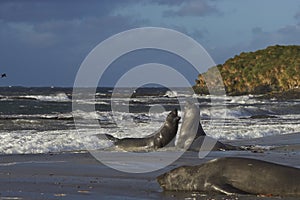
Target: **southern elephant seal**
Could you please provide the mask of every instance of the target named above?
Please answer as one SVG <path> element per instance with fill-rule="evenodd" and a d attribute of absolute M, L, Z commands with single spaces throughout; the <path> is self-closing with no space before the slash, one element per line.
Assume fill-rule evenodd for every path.
<path fill-rule="evenodd" d="M 239 158 L 230 157 L 226 158 L 219 158 L 197 166 L 183 166 L 172 170 L 158 177 L 157 180 L 164 190 L 187 191 L 198 191 L 206 193 L 240 194 L 270 195 L 277 196 L 300 196 L 300 169 L 292 167 L 254 159 L 246 158 Z"/>
<path fill-rule="evenodd" d="M 217 140 L 206 135 L 200 122 L 200 111 L 199 106 L 198 106 L 194 103 L 187 101 L 185 105 L 183 118 L 181 127 L 179 133 L 177 134 L 177 138 L 175 142 L 176 147 L 183 149 L 186 149 L 194 151 L 204 150 L 206 151 L 215 150 L 213 151 L 220 150 L 241 150 L 241 148 L 226 144 L 224 144 L 218 141 Z M 205 146 L 205 143 L 203 146 L 203 141 L 209 141 L 209 145 Z"/>
<path fill-rule="evenodd" d="M 116 138 L 111 135 L 107 134 L 105 134 L 108 139 L 114 142 L 114 144 L 116 147 L 126 151 L 136 151 L 155 150 L 163 147 L 170 143 L 176 135 L 178 128 L 178 124 L 180 119 L 182 119 L 178 116 L 178 112 L 177 109 L 175 109 L 169 113 L 163 125 L 157 131 L 145 138 L 124 138 L 120 139 Z"/>

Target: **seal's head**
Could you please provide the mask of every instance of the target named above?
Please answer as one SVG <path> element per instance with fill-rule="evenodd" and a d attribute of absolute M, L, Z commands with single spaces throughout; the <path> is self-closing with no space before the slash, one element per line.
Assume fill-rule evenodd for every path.
<path fill-rule="evenodd" d="M 161 187 L 165 190 L 173 190 L 180 191 L 187 190 L 187 187 L 191 184 L 191 180 L 187 177 L 189 177 L 188 169 L 187 171 L 186 167 L 179 167 L 157 177 L 157 180 Z"/>
<path fill-rule="evenodd" d="M 177 124 L 175 123 L 179 124 L 178 123 L 181 118 L 181 117 L 178 116 L 178 111 L 179 110 L 175 109 L 169 113 L 167 117 L 166 121 L 171 123 L 174 124 L 174 123 Z"/>

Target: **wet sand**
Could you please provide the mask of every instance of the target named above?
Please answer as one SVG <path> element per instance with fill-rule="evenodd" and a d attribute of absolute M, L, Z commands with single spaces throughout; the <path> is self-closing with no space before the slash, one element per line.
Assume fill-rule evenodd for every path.
<path fill-rule="evenodd" d="M 209 196 L 195 192 L 166 192 L 161 189 L 156 181 L 157 176 L 171 169 L 184 165 L 195 165 L 203 163 L 214 158 L 231 156 L 248 157 L 269 161 L 292 166 L 300 168 L 300 149 L 299 147 L 300 133 L 282 136 L 277 136 L 245 141 L 233 141 L 232 144 L 251 144 L 272 145 L 279 144 L 283 147 L 261 153 L 254 153 L 250 151 L 241 151 L 211 152 L 203 159 L 198 159 L 198 152 L 188 152 L 175 162 L 163 169 L 154 172 L 141 174 L 121 172 L 108 167 L 97 160 L 87 152 L 71 152 L 51 154 L 0 155 L 0 199 L 215 199 L 298 199 L 300 198 L 260 197 L 253 195 L 241 195 L 233 196 L 217 195 Z M 143 159 L 140 164 L 137 159 L 136 165 L 141 167 L 148 164 L 153 166 L 153 160 L 149 159 Z M 123 157 L 126 156 L 124 152 L 111 152 L 117 156 Z M 159 158 L 161 159 L 175 152 L 167 152 Z"/>

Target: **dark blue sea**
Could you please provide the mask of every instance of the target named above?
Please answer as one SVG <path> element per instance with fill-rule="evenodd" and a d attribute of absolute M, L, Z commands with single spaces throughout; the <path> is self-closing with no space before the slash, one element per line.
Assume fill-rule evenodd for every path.
<path fill-rule="evenodd" d="M 270 136 L 281 135 L 300 132 L 300 100 L 290 100 L 262 99 L 252 95 L 240 96 L 225 96 L 195 95 L 190 89 L 182 88 L 175 88 L 171 90 L 166 88 L 139 88 L 130 94 L 130 88 L 120 88 L 116 94 L 113 88 L 98 88 L 92 98 L 83 97 L 74 103 L 86 105 L 94 105 L 95 111 L 76 110 L 72 105 L 72 88 L 41 87 L 37 88 L 17 87 L 0 87 L 0 154 L 32 154 L 54 152 L 77 151 L 86 150 L 88 144 L 89 148 L 99 149 L 107 146 L 106 142 L 96 142 L 88 136 L 105 133 L 109 133 L 117 137 L 144 137 L 151 134 L 161 126 L 170 110 L 177 108 L 183 116 L 183 109 L 182 105 L 189 98 L 196 99 L 200 108 L 202 125 L 208 135 L 217 139 L 230 141 L 240 139 L 249 139 Z M 78 127 L 74 122 L 74 114 L 87 122 L 85 126 Z M 98 126 L 88 124 L 90 119 L 98 121 Z M 117 105 L 118 110 L 113 110 L 111 105 Z"/>

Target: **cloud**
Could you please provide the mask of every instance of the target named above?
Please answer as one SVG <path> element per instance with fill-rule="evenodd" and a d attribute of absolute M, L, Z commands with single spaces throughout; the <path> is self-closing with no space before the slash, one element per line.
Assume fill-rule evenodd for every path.
<path fill-rule="evenodd" d="M 255 27 L 253 28 L 252 29 L 252 33 L 255 34 L 261 34 L 263 31 L 261 27 Z"/>
<path fill-rule="evenodd" d="M 5 1 L 0 1 L 0 22 L 1 26 L 0 33 L 0 43 L 10 41 L 12 45 L 19 46 L 23 49 L 28 48 L 48 48 L 52 47 L 56 49 L 59 47 L 65 49 L 68 47 L 74 51 L 74 47 L 82 49 L 89 49 L 99 42 L 112 35 L 125 30 L 136 27 L 145 22 L 144 20 L 132 18 L 131 16 L 123 16 L 110 14 L 118 7 L 130 2 L 130 0 L 124 1 L 112 1 L 105 0 L 100 2 L 92 0 L 87 3 L 80 1 L 63 1 L 59 3 L 50 0 L 40 1 Z"/>
<path fill-rule="evenodd" d="M 216 7 L 215 5 L 211 5 L 211 4 L 204 0 L 198 1 L 200 0 L 191 0 L 187 1 L 183 1 L 185 2 L 181 4 L 179 4 L 179 8 L 175 9 L 170 9 L 165 11 L 163 15 L 166 17 L 181 16 L 179 17 L 188 16 L 201 16 L 201 17 L 213 14 L 220 14 L 220 12 Z"/>
<path fill-rule="evenodd" d="M 232 47 L 229 47 L 230 51 L 238 53 L 238 54 L 243 51 L 246 52 L 251 51 L 255 51 L 259 49 L 263 49 L 269 46 L 278 44 L 281 45 L 300 45 L 300 11 L 298 11 L 294 16 L 295 19 L 299 22 L 294 24 L 293 23 L 283 26 L 271 31 L 265 31 L 264 28 L 260 27 L 256 27 L 252 28 L 252 38 L 251 38 L 243 43 L 232 45 Z"/>
<path fill-rule="evenodd" d="M 191 34 L 192 37 L 198 40 L 200 39 L 204 39 L 206 35 L 207 36 L 208 35 L 208 31 L 204 29 L 200 29 L 202 30 L 195 28 Z"/>
<path fill-rule="evenodd" d="M 221 63 L 230 57 L 243 51 L 252 51 L 276 44 L 299 44 L 300 24 L 300 11 L 294 15 L 294 21 L 298 20 L 298 24 L 286 25 L 280 28 L 273 26 L 266 27 L 261 23 L 254 23 L 246 24 L 257 18 L 246 19 L 242 12 L 231 13 L 226 6 L 234 10 L 245 4 L 219 4 L 217 0 L 143 0 L 138 2 L 131 0 L 91 0 L 87 2 L 79 0 L 66 0 L 62 1 L 44 0 L 0 0 L 0 51 L 1 57 L 0 66 L 11 66 L 10 79 L 13 85 L 33 85 L 37 83 L 45 85 L 57 84 L 64 85 L 72 85 L 74 77 L 78 68 L 85 57 L 96 45 L 105 39 L 117 33 L 133 28 L 150 25 L 171 28 L 183 32 L 201 42 L 212 55 L 217 63 Z M 238 39 L 231 32 L 240 31 L 248 33 Z M 232 31 L 225 30 L 236 20 L 236 24 Z M 258 27 L 252 28 L 253 24 Z M 253 31 L 248 34 L 249 29 Z M 207 21 L 216 23 L 206 23 Z M 222 40 L 227 41 L 222 44 Z"/>
<path fill-rule="evenodd" d="M 0 3 L 0 20 L 12 22 L 37 22 L 53 20 L 68 20 L 77 19 L 83 17 L 90 17 L 94 16 L 101 17 L 106 16 L 112 12 L 115 8 L 121 7 L 131 2 L 131 0 L 121 1 L 123 0 L 113 0 L 115 1 L 105 0 L 100 1 L 94 0 L 89 0 L 88 4 L 86 1 L 74 0 L 66 0 L 58 2 L 57 1 L 49 0 L 38 1 L 38 0 L 25 1 L 21 0 L 2 0 Z"/>
<path fill-rule="evenodd" d="M 207 49 L 217 64 L 222 64 L 228 59 L 235 56 L 240 54 L 242 52 L 248 52 L 266 48 L 266 47 L 276 45 L 300 45 L 300 41 L 299 37 L 300 33 L 300 27 L 299 23 L 294 25 L 287 25 L 274 31 L 265 31 L 260 27 L 256 27 L 252 29 L 252 37 L 247 41 L 225 46 L 218 46 L 218 48 L 212 49 Z"/>
<path fill-rule="evenodd" d="M 271 45 L 279 44 L 286 45 L 291 45 L 300 44 L 299 36 L 300 34 L 300 26 L 297 24 L 293 25 L 287 25 L 273 32 L 270 32 L 264 31 L 260 28 L 255 31 L 253 31 L 253 38 L 251 42 L 250 43 L 250 47 L 257 48 L 265 47 Z"/>
<path fill-rule="evenodd" d="M 110 1 L 102 1 L 93 5 L 87 3 L 81 4 L 82 1 L 66 1 L 58 2 L 44 0 L 46 1 L 0 1 L 0 51 L 1 57 L 0 66 L 8 66 L 5 70 L 10 76 L 9 80 L 11 85 L 53 85 L 70 86 L 72 85 L 78 68 L 85 57 L 97 44 L 114 34 L 132 28 L 138 27 L 146 23 L 144 19 L 138 19 L 131 16 L 124 16 L 111 14 L 117 7 L 124 5 L 125 1 L 116 5 Z"/>
<path fill-rule="evenodd" d="M 150 2 L 155 3 L 156 3 L 160 5 L 165 5 L 169 6 L 180 5 L 184 3 L 184 1 L 180 0 L 153 0 Z"/>
<path fill-rule="evenodd" d="M 298 11 L 294 16 L 295 19 L 300 20 L 300 11 Z"/>

